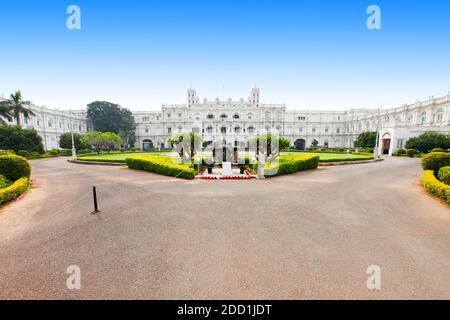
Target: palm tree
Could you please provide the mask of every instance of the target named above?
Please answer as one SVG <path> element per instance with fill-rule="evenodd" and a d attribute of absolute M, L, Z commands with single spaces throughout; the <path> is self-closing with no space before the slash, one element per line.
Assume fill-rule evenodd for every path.
<path fill-rule="evenodd" d="M 17 125 L 17 126 L 21 126 L 20 116 L 21 112 L 27 120 L 30 117 L 35 115 L 33 111 L 32 111 L 28 108 L 24 106 L 24 103 L 22 99 L 22 95 L 20 91 L 16 91 L 16 92 L 10 95 L 11 100 L 3 101 L 1 104 L 2 115 L 4 111 L 5 112 L 9 113 L 4 117 L 10 118 L 12 114 L 16 119 Z"/>
<path fill-rule="evenodd" d="M 5 101 L 0 101 L 0 125 L 5 125 L 8 123 L 2 118 L 6 118 L 9 121 L 11 121 L 13 116 L 10 106 L 10 104 L 8 100 L 3 100 Z"/>

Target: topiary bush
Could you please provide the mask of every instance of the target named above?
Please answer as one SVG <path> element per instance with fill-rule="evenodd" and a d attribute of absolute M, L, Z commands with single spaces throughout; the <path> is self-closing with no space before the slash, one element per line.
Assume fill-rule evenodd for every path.
<path fill-rule="evenodd" d="M 23 177 L 17 180 L 9 186 L 0 190 L 0 204 L 2 204 L 8 201 L 14 200 L 27 190 L 29 183 L 29 178 L 27 177 Z"/>
<path fill-rule="evenodd" d="M 407 149 L 406 152 L 407 156 L 412 158 L 413 157 L 417 154 L 417 151 L 414 149 Z"/>
<path fill-rule="evenodd" d="M 60 150 L 55 148 L 56 149 L 52 149 L 49 153 L 51 154 L 49 155 L 56 156 L 60 155 Z"/>
<path fill-rule="evenodd" d="M 448 185 L 450 185 L 450 166 L 444 166 L 446 167 L 441 167 L 438 172 L 438 177 L 440 181 L 445 183 Z"/>
<path fill-rule="evenodd" d="M 0 157 L 0 175 L 4 176 L 11 181 L 15 181 L 23 177 L 29 177 L 31 173 L 31 169 L 30 165 L 26 159 L 20 156 L 14 155 L 4 155 Z"/>
<path fill-rule="evenodd" d="M 436 152 L 434 153 L 430 153 L 423 156 L 422 161 L 422 166 L 424 170 L 433 170 L 433 171 L 436 175 L 441 167 L 450 166 L 450 153 Z"/>
<path fill-rule="evenodd" d="M 444 152 L 446 151 L 441 148 L 435 148 L 431 150 L 432 153 L 439 152 Z"/>
<path fill-rule="evenodd" d="M 195 170 L 187 165 L 174 163 L 171 157 L 167 156 L 133 156 L 126 159 L 126 163 L 130 169 L 134 169 L 141 170 L 158 173 L 163 175 L 176 177 L 186 179 L 195 179 Z"/>
<path fill-rule="evenodd" d="M 11 186 L 11 181 L 4 176 L 2 175 L 0 175 L 0 189 L 2 189 L 8 187 L 10 184 Z"/>
<path fill-rule="evenodd" d="M 434 171 L 430 170 L 426 170 L 424 173 L 422 180 L 422 184 L 426 191 L 431 194 L 440 198 L 448 203 L 450 203 L 450 186 L 438 180 L 435 176 Z"/>

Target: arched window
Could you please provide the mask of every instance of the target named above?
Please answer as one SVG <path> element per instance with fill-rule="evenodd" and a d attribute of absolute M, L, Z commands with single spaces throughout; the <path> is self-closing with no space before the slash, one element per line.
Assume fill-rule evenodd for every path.
<path fill-rule="evenodd" d="M 247 131 L 249 134 L 253 134 L 255 132 L 255 128 L 253 126 L 249 126 L 251 127 L 248 127 Z"/>
<path fill-rule="evenodd" d="M 423 124 L 422 125 L 426 123 L 427 119 L 427 115 L 425 111 L 421 113 L 419 117 L 419 124 Z"/>
<path fill-rule="evenodd" d="M 237 127 L 234 128 L 234 132 L 236 133 L 240 133 L 241 129 L 241 128 L 237 126 Z"/>
<path fill-rule="evenodd" d="M 220 117 L 222 119 L 226 119 L 227 117 L 227 115 L 225 114 L 221 114 Z"/>
<path fill-rule="evenodd" d="M 208 114 L 207 117 L 207 119 L 214 119 L 214 115 L 212 114 Z"/>
<path fill-rule="evenodd" d="M 227 132 L 227 128 L 225 127 L 221 127 L 221 133 L 223 134 Z"/>
<path fill-rule="evenodd" d="M 252 113 L 248 113 L 247 117 L 250 121 L 252 118 Z"/>
<path fill-rule="evenodd" d="M 240 117 L 241 116 L 237 113 L 233 115 L 233 119 L 239 119 Z"/>
<path fill-rule="evenodd" d="M 443 111 L 442 109 L 438 109 L 433 115 L 433 123 L 436 124 L 441 124 L 443 120 Z"/>
<path fill-rule="evenodd" d="M 206 130 L 208 132 L 206 133 L 212 134 L 213 132 L 213 127 L 212 126 L 208 126 Z"/>

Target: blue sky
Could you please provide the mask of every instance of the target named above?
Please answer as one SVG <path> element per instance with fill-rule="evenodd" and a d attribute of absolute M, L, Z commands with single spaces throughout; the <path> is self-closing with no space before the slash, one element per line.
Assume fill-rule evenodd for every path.
<path fill-rule="evenodd" d="M 322 109 L 339 109 L 353 107 L 397 106 L 433 95 L 442 96 L 450 92 L 450 2 L 445 0 L 414 1 L 398 0 L 383 1 L 345 0 L 340 1 L 230 0 L 98 1 L 90 0 L 72 1 L 50 0 L 44 1 L 0 0 L 0 94 L 6 96 L 14 90 L 21 89 L 25 97 L 40 105 L 54 107 L 80 109 L 93 100 L 107 100 L 135 110 L 158 109 L 162 103 L 183 103 L 186 99 L 186 89 L 192 85 L 201 98 L 246 97 L 255 84 L 262 89 L 262 101 L 268 103 L 286 103 L 289 108 Z M 71 3 L 81 7 L 81 30 L 67 30 L 66 25 L 66 9 Z M 367 30 L 367 8 L 371 3 L 380 6 L 382 14 L 382 30 Z"/>

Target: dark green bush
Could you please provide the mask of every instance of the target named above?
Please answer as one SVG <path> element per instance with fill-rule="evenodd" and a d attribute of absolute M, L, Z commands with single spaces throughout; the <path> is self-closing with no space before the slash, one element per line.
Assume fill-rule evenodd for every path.
<path fill-rule="evenodd" d="M 0 175 L 4 176 L 8 179 L 13 182 L 23 177 L 29 177 L 31 173 L 31 169 L 30 165 L 26 159 L 20 156 L 14 155 L 5 155 L 0 157 Z"/>
<path fill-rule="evenodd" d="M 406 152 L 407 156 L 412 158 L 413 157 L 417 154 L 417 151 L 414 149 L 407 149 Z"/>
<path fill-rule="evenodd" d="M 450 166 L 450 154 L 448 153 L 436 152 L 434 153 L 430 153 L 423 156 L 422 161 L 422 166 L 424 170 L 433 170 L 436 175 L 441 167 Z"/>
<path fill-rule="evenodd" d="M 0 189 L 2 189 L 8 187 L 10 184 L 11 186 L 11 181 L 4 176 L 2 175 L 0 175 Z"/>
<path fill-rule="evenodd" d="M 163 175 L 176 177 L 186 179 L 195 179 L 195 170 L 187 165 L 174 163 L 171 157 L 165 156 L 133 156 L 126 159 L 126 163 L 130 169 L 134 169 L 141 170 L 158 173 Z"/>
<path fill-rule="evenodd" d="M 435 132 L 425 132 L 419 136 L 411 138 L 405 144 L 407 148 L 411 149 L 415 149 L 426 153 L 430 152 L 434 148 L 441 148 L 445 150 L 450 149 L 450 136 L 443 134 Z"/>
<path fill-rule="evenodd" d="M 26 150 L 30 152 L 34 152 L 43 153 L 44 151 L 42 139 L 39 135 L 35 129 L 27 129 L 21 128 L 17 126 L 0 126 L 0 149 L 5 150 L 12 150 L 16 152 L 20 150 Z"/>
<path fill-rule="evenodd" d="M 449 185 L 450 185 L 450 166 L 444 166 L 446 167 L 441 167 L 438 172 L 438 177 L 440 181 L 445 183 Z"/>
<path fill-rule="evenodd" d="M 17 152 L 17 156 L 18 155 L 22 157 L 26 157 L 25 158 L 30 156 L 32 154 L 28 151 L 26 150 L 20 150 Z"/>
<path fill-rule="evenodd" d="M 60 150 L 55 148 L 56 149 L 52 149 L 49 153 L 50 153 L 50 155 L 56 156 L 60 155 Z"/>

